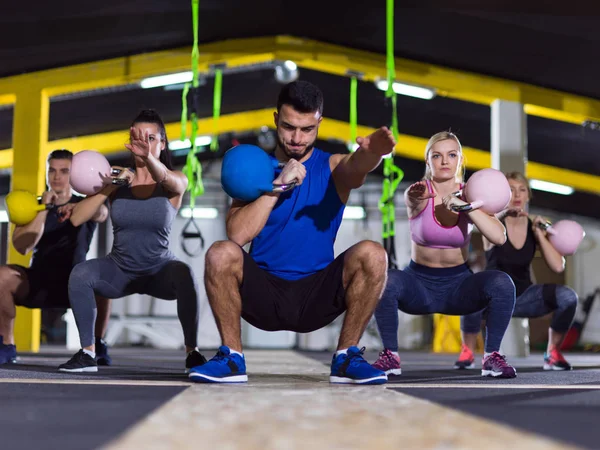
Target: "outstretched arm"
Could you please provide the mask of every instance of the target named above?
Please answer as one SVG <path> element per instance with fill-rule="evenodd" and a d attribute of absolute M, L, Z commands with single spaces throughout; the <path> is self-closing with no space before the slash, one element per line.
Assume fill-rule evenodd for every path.
<path fill-rule="evenodd" d="M 150 152 L 150 136 L 148 132 L 144 133 L 142 130 L 138 130 L 132 127 L 130 130 L 131 143 L 124 146 L 135 155 L 141 158 L 146 165 L 154 181 L 161 184 L 167 190 L 180 196 L 184 194 L 188 184 L 188 178 L 180 171 L 169 170 L 163 163 Z M 167 149 L 162 151 L 169 151 Z"/>
<path fill-rule="evenodd" d="M 347 155 L 333 155 L 330 160 L 330 165 L 338 191 L 348 191 L 360 187 L 364 182 L 368 173 L 375 169 L 380 163 L 383 156 L 389 154 L 393 151 L 396 142 L 390 130 L 383 126 L 365 138 L 360 137 L 356 139 L 360 147 L 355 151 Z"/>

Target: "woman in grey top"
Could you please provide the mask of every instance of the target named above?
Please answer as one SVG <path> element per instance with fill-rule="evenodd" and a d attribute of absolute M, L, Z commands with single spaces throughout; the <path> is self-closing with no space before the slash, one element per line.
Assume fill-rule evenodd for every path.
<path fill-rule="evenodd" d="M 130 129 L 130 143 L 125 145 L 132 154 L 133 168 L 122 170 L 118 178 L 128 178 L 129 183 L 126 187 L 109 183 L 99 192 L 78 203 L 69 219 L 76 226 L 89 220 L 101 206 L 108 201 L 113 228 L 114 240 L 112 250 L 106 257 L 85 261 L 75 266 L 71 273 L 69 281 L 69 298 L 79 332 L 81 349 L 66 363 L 59 366 L 59 371 L 74 372 L 96 372 L 94 337 L 94 325 L 96 318 L 95 293 L 114 299 L 136 293 L 145 294 L 167 300 L 176 299 L 178 316 L 182 326 L 187 355 L 186 369 L 201 365 L 207 360 L 196 349 L 199 311 L 196 280 L 190 266 L 176 259 L 169 249 L 169 237 L 172 223 L 182 203 L 182 199 L 187 186 L 187 178 L 183 173 L 172 168 L 165 127 L 159 115 L 151 110 L 144 110 L 134 120 Z"/>

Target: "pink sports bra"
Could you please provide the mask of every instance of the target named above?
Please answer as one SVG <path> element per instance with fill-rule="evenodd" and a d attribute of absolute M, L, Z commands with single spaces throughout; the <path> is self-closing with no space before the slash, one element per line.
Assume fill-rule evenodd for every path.
<path fill-rule="evenodd" d="M 457 225 L 447 227 L 440 224 L 435 216 L 434 205 L 434 198 L 429 199 L 425 208 L 416 216 L 410 219 L 409 222 L 411 237 L 416 244 L 427 247 L 444 249 L 455 248 L 461 248 L 465 246 L 469 243 L 473 225 L 466 213 L 459 213 Z M 429 192 L 433 192 L 431 184 L 429 180 L 426 181 Z"/>

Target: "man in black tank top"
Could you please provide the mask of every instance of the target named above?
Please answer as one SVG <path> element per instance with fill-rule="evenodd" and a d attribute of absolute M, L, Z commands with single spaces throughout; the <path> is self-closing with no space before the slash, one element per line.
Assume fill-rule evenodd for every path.
<path fill-rule="evenodd" d="M 539 216 L 532 220 L 526 212 L 531 195 L 528 180 L 519 172 L 506 174 L 513 194 L 507 210 L 501 212 L 498 216 L 503 222 L 507 231 L 507 240 L 503 246 L 494 246 L 484 240 L 484 247 L 486 251 L 486 270 L 499 270 L 509 274 L 516 287 L 516 302 L 512 317 L 527 318 L 541 317 L 553 311 L 553 318 L 550 326 L 547 350 L 544 356 L 543 370 L 570 370 L 571 366 L 565 359 L 559 349 L 571 325 L 575 315 L 578 297 L 574 290 L 564 285 L 548 284 L 533 284 L 530 268 L 538 247 L 547 265 L 553 271 L 560 274 L 564 269 L 565 260 L 554 248 L 540 225 L 546 220 Z M 473 351 L 484 311 L 461 318 L 461 327 L 464 340 L 461 353 L 454 367 L 458 369 L 474 368 Z"/>
<path fill-rule="evenodd" d="M 41 202 L 45 204 L 54 204 L 53 208 L 39 212 L 32 222 L 26 225 L 16 227 L 12 236 L 12 244 L 19 253 L 24 254 L 32 252 L 31 266 L 9 265 L 0 267 L 0 364 L 15 362 L 16 358 L 13 331 L 16 306 L 45 309 L 66 309 L 70 307 L 67 287 L 71 269 L 77 264 L 85 260 L 97 223 L 105 221 L 108 215 L 107 208 L 103 207 L 93 219 L 75 228 L 68 219 L 72 207 L 84 198 L 71 192 L 69 181 L 72 153 L 67 150 L 56 150 L 49 155 L 48 162 L 47 182 L 50 188 L 42 195 Z M 99 336 L 103 336 L 108 319 L 110 300 L 105 298 L 97 298 L 100 317 L 98 328 Z M 111 364 L 104 345 L 105 350 L 100 355 L 100 363 Z"/>

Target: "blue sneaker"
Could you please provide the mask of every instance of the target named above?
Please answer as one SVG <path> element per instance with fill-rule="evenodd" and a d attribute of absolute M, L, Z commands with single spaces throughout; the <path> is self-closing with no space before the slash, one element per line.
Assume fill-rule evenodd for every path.
<path fill-rule="evenodd" d="M 108 353 L 108 346 L 104 340 L 100 338 L 96 338 L 95 345 L 96 361 L 99 366 L 109 366 L 112 364 L 112 360 Z"/>
<path fill-rule="evenodd" d="M 221 346 L 215 356 L 210 360 L 204 364 L 190 369 L 189 377 L 192 381 L 202 383 L 242 383 L 247 381 L 245 361 L 244 357 L 237 354 L 231 354 L 230 349 L 226 346 Z"/>
<path fill-rule="evenodd" d="M 15 363 L 17 358 L 16 346 L 11 344 L 3 344 L 3 336 L 0 336 L 0 365 L 10 363 Z"/>
<path fill-rule="evenodd" d="M 347 354 L 334 355 L 331 366 L 330 383 L 371 384 L 382 384 L 386 383 L 388 379 L 386 373 L 373 367 L 362 356 L 364 352 L 365 348 L 359 349 L 356 345 L 347 349 Z"/>

